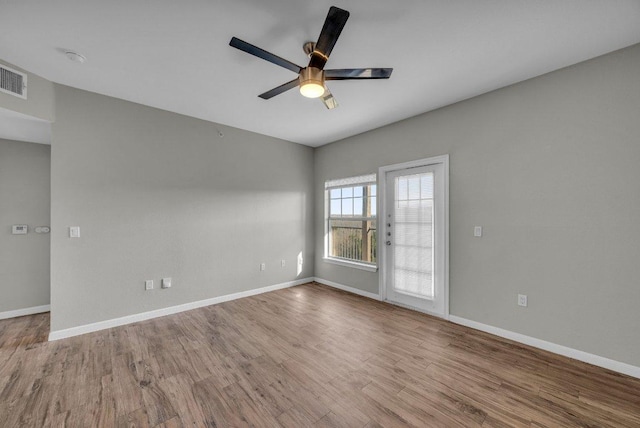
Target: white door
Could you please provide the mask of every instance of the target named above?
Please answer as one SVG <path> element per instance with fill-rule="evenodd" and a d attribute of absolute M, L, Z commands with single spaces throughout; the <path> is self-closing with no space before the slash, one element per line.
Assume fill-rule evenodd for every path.
<path fill-rule="evenodd" d="M 443 162 L 430 165 L 390 171 L 386 172 L 385 204 L 385 234 L 382 246 L 385 250 L 385 283 L 386 299 L 391 302 L 410 307 L 441 317 L 447 317 L 446 305 L 448 300 L 445 291 L 445 179 Z"/>

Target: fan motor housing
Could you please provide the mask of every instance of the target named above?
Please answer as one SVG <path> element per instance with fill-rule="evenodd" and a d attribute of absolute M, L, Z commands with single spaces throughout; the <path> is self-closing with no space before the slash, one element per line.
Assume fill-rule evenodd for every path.
<path fill-rule="evenodd" d="M 299 85 L 301 94 L 306 97 L 311 98 L 316 98 L 321 96 L 325 93 L 324 78 L 324 71 L 315 67 L 307 67 L 302 69 L 299 76 Z"/>
<path fill-rule="evenodd" d="M 311 83 L 316 83 L 320 85 L 324 85 L 324 70 L 320 70 L 319 68 L 313 67 L 306 67 L 301 70 L 299 77 L 301 85 Z"/>

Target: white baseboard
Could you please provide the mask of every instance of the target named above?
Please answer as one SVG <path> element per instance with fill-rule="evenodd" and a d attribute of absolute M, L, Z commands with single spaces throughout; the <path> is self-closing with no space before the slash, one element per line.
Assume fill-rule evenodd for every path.
<path fill-rule="evenodd" d="M 48 312 L 50 311 L 50 305 L 43 305 L 39 306 L 27 308 L 8 311 L 0 312 L 0 320 L 5 319 L 23 316 L 41 313 Z"/>
<path fill-rule="evenodd" d="M 345 291 L 372 299 L 377 300 L 381 300 L 380 295 L 362 290 L 352 287 L 344 285 L 334 282 L 317 277 L 315 277 L 314 280 L 319 283 L 335 288 Z"/>
<path fill-rule="evenodd" d="M 48 340 L 52 341 L 84 334 L 128 324 L 173 314 L 242 298 L 303 284 L 313 281 L 313 277 L 301 279 L 255 289 L 188 303 L 122 317 L 55 331 L 51 331 Z"/>
<path fill-rule="evenodd" d="M 501 337 L 567 357 L 594 365 L 637 378 L 640 378 L 640 367 L 592 354 L 525 335 L 452 315 L 448 318 L 452 322 Z"/>

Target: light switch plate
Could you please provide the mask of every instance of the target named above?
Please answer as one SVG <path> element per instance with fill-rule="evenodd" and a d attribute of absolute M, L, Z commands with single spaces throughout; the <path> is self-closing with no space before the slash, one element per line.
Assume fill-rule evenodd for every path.
<path fill-rule="evenodd" d="M 474 229 L 474 237 L 482 237 L 482 226 L 475 226 Z"/>
<path fill-rule="evenodd" d="M 74 226 L 69 228 L 69 237 L 72 238 L 79 238 L 80 236 L 80 227 L 76 226 Z"/>
<path fill-rule="evenodd" d="M 152 290 L 154 287 L 154 281 L 152 280 L 145 280 L 145 290 Z"/>
<path fill-rule="evenodd" d="M 162 278 L 162 280 L 161 284 L 162 288 L 170 288 L 172 285 L 172 279 L 170 278 Z"/>

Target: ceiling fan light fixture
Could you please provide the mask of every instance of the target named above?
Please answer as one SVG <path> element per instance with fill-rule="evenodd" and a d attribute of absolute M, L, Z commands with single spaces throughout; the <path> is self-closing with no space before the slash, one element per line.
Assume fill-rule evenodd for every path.
<path fill-rule="evenodd" d="M 313 82 L 308 82 L 300 86 L 300 93 L 304 96 L 308 98 L 318 98 L 323 95 L 325 91 L 324 87 L 321 83 Z"/>
<path fill-rule="evenodd" d="M 324 77 L 324 71 L 314 67 L 307 67 L 302 70 L 300 74 L 300 93 L 307 98 L 318 98 L 325 94 Z"/>
<path fill-rule="evenodd" d="M 229 45 L 244 52 L 267 61 L 296 73 L 298 77 L 259 95 L 261 99 L 268 100 L 298 86 L 301 95 L 310 98 L 321 98 L 325 106 L 329 109 L 336 108 L 338 104 L 329 89 L 325 85 L 325 79 L 336 80 L 389 79 L 393 68 L 368 68 L 332 69 L 324 71 L 325 66 L 334 47 L 350 15 L 347 11 L 331 5 L 317 42 L 306 42 L 303 46 L 303 50 L 309 58 L 308 66 L 304 68 L 298 65 L 235 37 L 231 38 Z"/>

